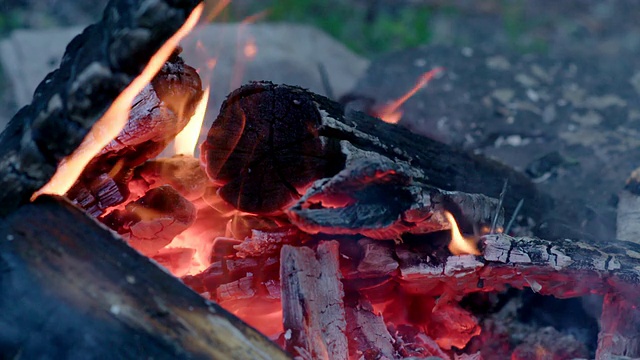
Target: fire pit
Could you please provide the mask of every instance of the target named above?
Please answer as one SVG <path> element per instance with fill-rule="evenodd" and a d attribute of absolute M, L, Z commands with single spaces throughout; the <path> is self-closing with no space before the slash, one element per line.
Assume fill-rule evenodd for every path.
<path fill-rule="evenodd" d="M 21 110 L 0 137 L 2 219 L 0 225 L 0 350 L 9 357 L 124 358 L 371 359 L 436 358 L 447 359 L 569 359 L 590 357 L 590 351 L 599 359 L 640 356 L 640 314 L 636 309 L 640 288 L 640 244 L 610 239 L 605 245 L 562 235 L 573 234 L 577 203 L 558 200 L 509 166 L 412 132 L 388 119 L 400 105 L 356 107 L 357 95 L 340 103 L 302 88 L 263 81 L 246 84 L 228 95 L 196 158 L 189 143 L 174 157 L 157 157 L 176 136 L 190 138 L 184 128 L 203 119 L 209 94 L 197 71 L 182 60 L 177 44 L 196 23 L 201 11 L 198 1 L 112 1 L 101 22 L 90 27 L 70 44 L 60 67 L 37 88 L 32 104 Z M 586 297 L 605 299 L 595 316 L 579 309 L 585 333 L 599 326 L 596 338 L 571 336 L 555 328 L 527 323 L 522 316 L 536 317 L 539 305 L 531 302 L 528 316 L 513 309 L 541 294 L 561 299 Z M 632 204 L 638 192 L 638 176 L 629 179 L 625 204 Z M 550 213 L 566 232 L 540 231 Z M 424 74 L 421 86 L 444 71 L 439 69 Z M 550 304 L 576 307 L 572 300 L 551 300 Z M 629 230 L 626 218 L 620 218 L 619 229 Z"/>

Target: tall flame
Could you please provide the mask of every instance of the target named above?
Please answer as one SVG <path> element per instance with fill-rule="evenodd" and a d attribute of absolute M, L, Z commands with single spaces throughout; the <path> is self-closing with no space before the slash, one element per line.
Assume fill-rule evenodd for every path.
<path fill-rule="evenodd" d="M 399 98 L 394 101 L 375 110 L 375 115 L 384 121 L 390 123 L 398 123 L 404 112 L 399 108 L 418 91 L 427 85 L 432 78 L 439 73 L 444 70 L 442 67 L 437 67 L 423 74 L 419 77 L 417 82 L 409 91 Z"/>
<path fill-rule="evenodd" d="M 71 188 L 89 162 L 93 158 L 112 140 L 122 131 L 128 119 L 131 105 L 135 97 L 151 80 L 170 56 L 183 38 L 195 27 L 203 11 L 203 3 L 194 9 L 180 29 L 162 45 L 160 49 L 154 54 L 141 74 L 132 81 L 118 96 L 103 116 L 96 122 L 79 147 L 69 156 L 60 163 L 54 175 L 49 181 L 31 197 L 34 199 L 41 194 L 48 194 L 63 195 Z"/>
<path fill-rule="evenodd" d="M 451 240 L 448 247 L 451 252 L 455 255 L 471 254 L 476 255 L 481 255 L 481 254 L 477 247 L 474 239 L 470 237 L 466 237 L 462 235 L 458 227 L 456 220 L 450 212 L 446 211 L 444 213 L 447 219 L 451 226 Z"/>
<path fill-rule="evenodd" d="M 176 154 L 181 154 L 190 156 L 194 156 L 196 147 L 204 120 L 207 109 L 208 99 L 209 101 L 210 86 L 207 86 L 194 114 L 191 118 L 188 123 L 178 135 L 174 138 L 174 148 Z"/>

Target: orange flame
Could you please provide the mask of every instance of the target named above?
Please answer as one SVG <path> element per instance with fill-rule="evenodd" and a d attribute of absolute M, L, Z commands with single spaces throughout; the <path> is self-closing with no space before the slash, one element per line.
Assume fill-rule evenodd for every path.
<path fill-rule="evenodd" d="M 476 241 L 472 238 L 463 236 L 460 231 L 457 224 L 456 220 L 450 212 L 446 211 L 444 213 L 447 219 L 451 226 L 451 241 L 448 247 L 451 252 L 455 255 L 465 255 L 463 254 L 481 255 L 481 254 L 476 245 Z"/>
<path fill-rule="evenodd" d="M 198 105 L 193 116 L 191 118 L 188 123 L 178 135 L 174 138 L 174 149 L 176 154 L 181 154 L 190 156 L 194 156 L 195 150 L 206 114 L 208 101 L 209 100 L 210 86 L 207 86 L 204 92 L 203 96 Z"/>
<path fill-rule="evenodd" d="M 206 16 L 206 20 L 207 22 L 211 22 L 220 15 L 225 8 L 230 4 L 231 0 L 221 0 L 217 2 L 216 2 L 212 9 L 208 12 Z"/>
<path fill-rule="evenodd" d="M 399 98 L 392 102 L 379 108 L 375 111 L 375 115 L 385 122 L 394 124 L 399 122 L 404 112 L 399 108 L 418 91 L 427 85 L 433 77 L 445 69 L 441 67 L 437 67 L 421 75 L 415 85 L 409 91 Z"/>
<path fill-rule="evenodd" d="M 96 122 L 79 147 L 69 156 L 62 160 L 51 180 L 40 189 L 32 196 L 32 200 L 41 194 L 47 194 L 62 195 L 66 193 L 78 178 L 88 163 L 112 140 L 122 131 L 128 119 L 131 105 L 135 97 L 151 80 L 164 64 L 182 39 L 195 27 L 203 11 L 203 5 L 201 4 L 194 9 L 180 29 L 162 45 L 160 49 L 154 54 L 141 74 L 132 81 L 118 96 L 103 116 Z"/>

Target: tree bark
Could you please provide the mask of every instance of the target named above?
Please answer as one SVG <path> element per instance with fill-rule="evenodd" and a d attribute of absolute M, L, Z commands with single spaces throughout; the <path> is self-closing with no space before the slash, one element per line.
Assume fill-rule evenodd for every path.
<path fill-rule="evenodd" d="M 277 345 L 217 305 L 209 302 L 130 247 L 80 210 L 61 198 L 40 197 L 35 203 L 25 205 L 0 221 L 0 352 L 8 358 L 39 358 L 46 354 L 51 358 L 80 359 L 120 358 L 125 359 L 153 358 L 158 359 L 190 358 L 195 359 L 285 359 L 289 358 Z"/>

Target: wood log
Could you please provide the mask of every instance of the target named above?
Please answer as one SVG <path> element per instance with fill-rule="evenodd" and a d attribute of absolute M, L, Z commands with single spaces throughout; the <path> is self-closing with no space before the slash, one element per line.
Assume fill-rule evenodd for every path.
<path fill-rule="evenodd" d="M 129 198 L 128 182 L 133 174 L 133 169 L 148 160 L 157 156 L 187 124 L 203 94 L 200 77 L 193 68 L 185 64 L 176 51 L 153 79 L 135 98 L 126 124 L 122 131 L 97 154 L 87 165 L 78 179 L 66 195 L 93 216 L 101 216 L 107 208 L 118 205 Z"/>
<path fill-rule="evenodd" d="M 64 199 L 43 196 L 34 203 L 23 206 L 0 221 L 0 353 L 5 357 L 40 358 L 46 355 L 51 358 L 80 359 L 101 359 L 110 358 L 133 359 L 145 358 L 164 359 L 188 358 L 193 359 L 289 359 L 279 347 L 217 305 L 207 301 L 148 259 L 131 248 L 118 237 Z"/>
<path fill-rule="evenodd" d="M 509 185 L 504 201 L 506 213 L 513 211 L 520 200 L 524 199 L 524 218 L 531 218 L 543 229 L 545 219 L 554 207 L 554 201 L 547 195 L 538 191 L 526 176 L 502 164 L 417 135 L 402 127 L 386 123 L 357 111 L 346 109 L 334 101 L 297 87 L 260 82 L 247 85 L 233 92 L 222 105 L 220 114 L 210 130 L 201 152 L 209 177 L 221 187 L 219 193 L 225 200 L 244 211 L 259 213 L 269 213 L 291 206 L 289 215 L 304 216 L 296 225 L 301 226 L 325 220 L 323 226 L 356 212 L 361 216 L 382 219 L 375 226 L 390 227 L 389 222 L 401 215 L 403 223 L 410 219 L 425 219 L 427 211 L 418 206 L 410 206 L 423 200 L 429 202 L 428 189 L 455 191 L 472 194 L 478 193 L 497 198 L 506 179 Z M 321 199 L 334 212 L 329 220 L 326 212 L 314 218 L 304 208 L 314 207 L 304 202 L 319 194 L 328 195 Z M 359 191 L 357 199 L 344 198 L 345 193 L 336 193 L 332 182 Z M 350 213 L 343 210 L 359 200 L 362 204 Z"/>
<path fill-rule="evenodd" d="M 343 287 L 340 279 L 338 243 L 334 241 L 320 243 L 316 251 L 307 247 L 294 247 L 286 244 L 281 250 L 280 273 L 282 304 L 286 346 L 287 350 L 295 356 L 305 359 L 348 359 L 348 346 L 346 334 L 346 324 L 343 298 L 344 294 Z"/>
<path fill-rule="evenodd" d="M 451 293 L 457 300 L 470 292 L 503 291 L 507 285 L 521 289 L 527 287 L 543 295 L 552 295 L 558 298 L 567 298 L 593 294 L 605 295 L 611 293 L 617 294 L 626 299 L 636 299 L 640 294 L 640 269 L 637 265 L 640 258 L 640 248 L 638 244 L 622 241 L 612 241 L 605 247 L 597 247 L 585 242 L 567 239 L 552 241 L 528 237 L 514 238 L 504 234 L 485 235 L 481 238 L 482 256 L 465 255 L 436 259 L 413 249 L 407 244 L 396 246 L 396 252 L 399 258 L 402 287 L 409 293 L 442 295 Z"/>
<path fill-rule="evenodd" d="M 154 54 L 162 49 L 170 52 L 174 50 L 163 47 L 176 34 L 199 3 L 199 0 L 144 0 L 126 1 L 112 0 L 107 6 L 101 21 L 88 27 L 68 45 L 59 69 L 49 74 L 36 89 L 32 103 L 21 109 L 12 119 L 0 137 L 0 201 L 3 205 L 0 210 L 0 214 L 7 214 L 29 199 L 35 191 L 39 189 L 51 179 L 61 161 L 75 151 L 93 127 L 125 89 L 134 84 L 141 89 L 144 83 L 139 84 L 134 81 L 143 71 Z M 153 66 L 159 70 L 161 63 Z M 149 80 L 154 75 L 150 71 Z"/>

